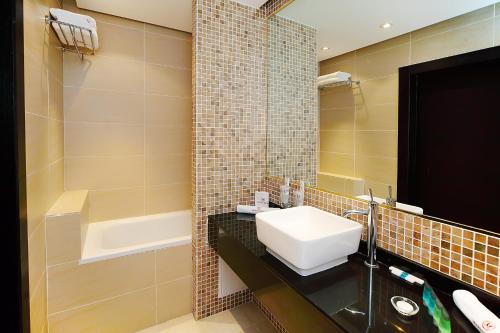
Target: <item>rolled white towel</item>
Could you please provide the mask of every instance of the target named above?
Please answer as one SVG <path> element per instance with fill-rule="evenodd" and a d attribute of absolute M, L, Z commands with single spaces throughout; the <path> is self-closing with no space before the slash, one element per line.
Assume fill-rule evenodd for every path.
<path fill-rule="evenodd" d="M 93 44 L 95 50 L 99 49 L 99 44 L 97 30 L 97 23 L 92 17 L 75 13 L 65 10 L 57 8 L 50 8 L 50 14 L 52 18 L 61 22 L 81 27 L 92 31 L 92 35 L 86 30 L 75 29 L 75 37 L 78 47 L 84 47 L 84 41 L 87 48 L 91 48 Z M 62 24 L 60 26 L 56 23 L 52 23 L 52 26 L 61 42 L 74 47 L 74 42 L 69 27 Z"/>
<path fill-rule="evenodd" d="M 341 82 L 345 82 L 351 79 L 351 74 L 346 72 L 344 72 L 338 71 L 333 73 L 324 75 L 318 77 L 317 82 L 318 86 L 321 86 L 327 84 Z"/>
<path fill-rule="evenodd" d="M 260 212 L 270 211 L 274 210 L 278 210 L 281 208 L 262 207 L 253 206 L 245 205 L 239 205 L 238 203 L 237 208 L 237 212 L 239 213 L 252 214 L 256 214 Z"/>

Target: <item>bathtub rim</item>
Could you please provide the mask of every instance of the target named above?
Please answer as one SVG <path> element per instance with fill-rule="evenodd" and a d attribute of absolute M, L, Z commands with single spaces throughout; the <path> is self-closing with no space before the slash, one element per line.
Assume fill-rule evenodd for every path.
<path fill-rule="evenodd" d="M 191 221 L 192 215 L 192 210 L 183 210 L 181 211 L 177 211 L 139 216 L 95 222 L 85 225 L 82 231 L 82 246 L 81 257 L 79 260 L 79 264 L 87 264 L 121 257 L 131 255 L 173 247 L 191 244 L 192 240 L 192 235 L 191 230 L 189 235 L 174 237 L 159 241 L 146 243 L 147 246 L 141 245 L 129 246 L 105 250 L 99 249 L 99 254 L 91 253 L 85 253 L 91 251 L 87 248 L 88 228 L 94 224 L 99 225 L 102 223 L 106 223 L 105 227 L 114 223 L 135 223 L 145 218 L 152 218 L 167 215 L 173 216 L 178 215 L 185 215 L 189 213 Z"/>

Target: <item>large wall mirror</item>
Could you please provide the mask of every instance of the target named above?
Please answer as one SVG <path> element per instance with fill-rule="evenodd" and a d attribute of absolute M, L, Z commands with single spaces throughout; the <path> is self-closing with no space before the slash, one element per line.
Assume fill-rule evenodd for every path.
<path fill-rule="evenodd" d="M 269 72 L 267 168 L 270 175 L 304 180 L 312 186 L 347 196 L 365 199 L 371 188 L 377 200 L 386 204 L 388 196 L 396 200 L 396 208 L 496 234 L 500 233 L 500 223 L 490 217 L 500 201 L 500 159 L 496 156 L 500 150 L 500 69 L 500 4 L 484 0 L 452 0 L 429 3 L 407 0 L 395 2 L 381 12 L 374 1 L 347 2 L 323 0 L 295 0 L 269 20 Z M 304 29 L 315 37 L 293 40 L 293 29 Z"/>

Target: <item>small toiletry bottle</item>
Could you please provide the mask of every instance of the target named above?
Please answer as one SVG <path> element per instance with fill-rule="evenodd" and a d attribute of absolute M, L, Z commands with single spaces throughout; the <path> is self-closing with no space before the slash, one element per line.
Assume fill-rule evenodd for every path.
<path fill-rule="evenodd" d="M 439 300 L 436 300 L 435 307 L 433 313 L 433 319 L 434 325 L 438 327 L 440 322 L 443 310 L 443 306 Z"/>
<path fill-rule="evenodd" d="M 281 204 L 284 208 L 289 207 L 290 186 L 290 178 L 288 177 L 284 177 L 284 181 L 283 185 L 280 186 L 280 200 Z"/>
<path fill-rule="evenodd" d="M 430 316 L 433 316 L 435 307 L 436 307 L 436 296 L 433 291 L 434 290 L 430 289 L 430 294 L 428 300 L 427 309 L 428 307 L 428 312 Z"/>
<path fill-rule="evenodd" d="M 300 181 L 300 186 L 299 190 L 294 193 L 295 197 L 295 206 L 303 206 L 304 201 L 305 187 L 305 183 L 304 181 Z"/>
<path fill-rule="evenodd" d="M 269 194 L 268 192 L 260 191 L 256 191 L 255 194 L 255 206 L 259 208 L 268 208 L 269 206 Z"/>
<path fill-rule="evenodd" d="M 431 290 L 428 284 L 426 282 L 424 285 L 423 294 L 422 299 L 423 297 L 423 302 L 426 307 L 428 307 L 430 296 L 431 298 Z"/>
<path fill-rule="evenodd" d="M 451 324 L 449 316 L 446 310 L 443 308 L 438 328 L 440 333 L 451 333 Z"/>

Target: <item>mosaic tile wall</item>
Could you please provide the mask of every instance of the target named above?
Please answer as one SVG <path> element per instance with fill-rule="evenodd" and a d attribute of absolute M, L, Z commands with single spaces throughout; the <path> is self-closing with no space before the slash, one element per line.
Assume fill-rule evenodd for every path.
<path fill-rule="evenodd" d="M 318 95 L 316 85 L 316 79 L 318 71 L 316 36 L 316 30 L 298 23 L 276 16 L 269 18 L 268 27 L 269 31 L 268 112 L 267 165 L 269 174 L 275 176 L 288 176 L 295 180 L 304 180 L 310 184 L 316 184 L 318 133 L 319 112 L 318 107 Z"/>
<path fill-rule="evenodd" d="M 265 160 L 267 97 L 266 66 L 266 18 L 262 11 L 227 0 L 193 0 L 193 7 L 193 144 L 193 252 L 193 314 L 199 319 L 249 301 L 253 298 L 249 291 L 244 291 L 222 298 L 218 298 L 218 266 L 217 255 L 209 245 L 207 215 L 234 211 L 238 203 L 245 204 L 252 203 L 254 192 L 260 188 L 265 174 Z"/>
<path fill-rule="evenodd" d="M 500 296 L 499 262 L 500 258 L 499 250 L 500 238 L 482 233 L 438 222 L 414 215 L 386 208 L 380 206 L 379 213 L 379 224 L 377 228 L 377 242 L 379 247 L 397 254 L 454 278 L 462 281 L 495 295 Z M 314 188 L 306 188 L 304 204 L 316 207 L 338 215 L 349 209 L 367 209 L 367 203 Z M 270 192 L 270 198 L 272 202 L 279 203 L 279 187 L 282 179 L 275 177 L 267 177 L 264 183 L 263 190 Z M 366 227 L 367 221 L 365 216 L 357 216 L 352 219 L 364 224 L 365 228 L 362 238 L 366 240 Z M 297 184 L 293 184 L 294 190 L 297 189 Z"/>

